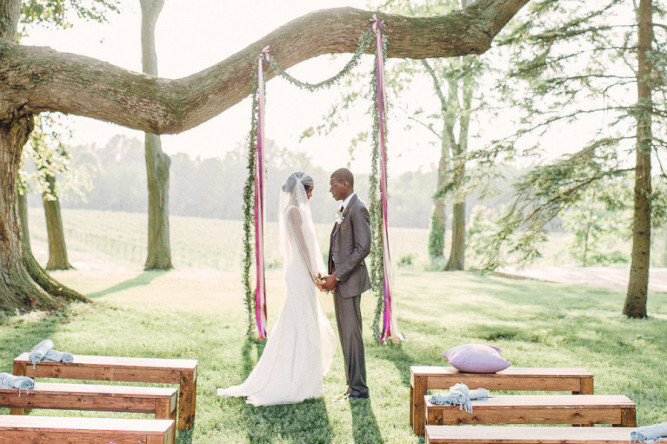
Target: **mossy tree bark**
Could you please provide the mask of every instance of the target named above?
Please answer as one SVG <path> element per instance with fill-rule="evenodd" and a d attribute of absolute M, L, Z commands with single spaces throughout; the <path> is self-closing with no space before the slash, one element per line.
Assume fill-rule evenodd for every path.
<path fill-rule="evenodd" d="M 32 128 L 33 114 L 45 111 L 68 113 L 110 122 L 153 134 L 179 133 L 203 123 L 237 103 L 250 94 L 251 86 L 248 80 L 263 47 L 270 46 L 271 56 L 279 60 L 284 69 L 319 55 L 354 52 L 360 35 L 368 29 L 373 12 L 347 8 L 317 11 L 292 21 L 216 65 L 185 78 L 171 80 L 134 72 L 88 57 L 58 52 L 48 48 L 18 45 L 15 41 L 21 0 L 0 0 L 0 135 L 0 308 L 25 307 L 57 307 L 59 303 L 43 291 L 30 276 L 23 261 L 18 217 L 16 181 L 22 149 Z M 529 0 L 478 0 L 465 9 L 438 17 L 418 18 L 379 14 L 386 27 L 388 57 L 421 59 L 483 53 L 488 50 L 494 37 Z"/>

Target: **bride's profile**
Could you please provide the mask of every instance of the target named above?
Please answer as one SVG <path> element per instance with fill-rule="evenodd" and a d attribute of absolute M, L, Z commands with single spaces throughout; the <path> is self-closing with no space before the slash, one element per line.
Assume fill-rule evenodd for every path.
<path fill-rule="evenodd" d="M 319 302 L 316 281 L 326 271 L 315 233 L 309 202 L 314 186 L 313 178 L 305 172 L 293 172 L 282 187 L 279 211 L 279 231 L 286 290 L 286 301 L 270 334 L 262 355 L 248 378 L 240 385 L 218 390 L 220 396 L 246 396 L 248 403 L 256 406 L 295 403 L 312 398 L 320 398 L 323 394 L 323 376 L 330 367 L 335 349 L 335 336 Z"/>

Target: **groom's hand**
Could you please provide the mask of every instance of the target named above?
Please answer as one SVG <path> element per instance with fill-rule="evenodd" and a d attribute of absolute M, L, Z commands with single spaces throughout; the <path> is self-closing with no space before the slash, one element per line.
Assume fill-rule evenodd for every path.
<path fill-rule="evenodd" d="M 323 278 L 324 282 L 322 288 L 326 291 L 334 291 L 335 288 L 338 282 L 334 276 L 332 275 L 328 275 Z"/>

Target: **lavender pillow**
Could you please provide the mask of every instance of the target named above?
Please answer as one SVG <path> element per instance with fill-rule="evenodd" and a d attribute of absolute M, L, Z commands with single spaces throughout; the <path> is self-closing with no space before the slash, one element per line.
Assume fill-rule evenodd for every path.
<path fill-rule="evenodd" d="M 500 349 L 492 346 L 477 344 L 464 344 L 453 348 L 442 354 L 453 367 L 462 372 L 477 373 L 494 373 L 510 366 L 511 364 L 500 356 Z"/>

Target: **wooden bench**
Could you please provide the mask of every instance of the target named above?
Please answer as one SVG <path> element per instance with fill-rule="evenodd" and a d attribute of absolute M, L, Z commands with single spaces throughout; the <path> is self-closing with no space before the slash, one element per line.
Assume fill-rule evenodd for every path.
<path fill-rule="evenodd" d="M 568 427 L 523 427 L 501 426 L 433 426 L 427 425 L 425 444 L 575 444 L 628 444 L 630 440 L 630 433 L 635 428 L 615 427 L 572 428 Z"/>
<path fill-rule="evenodd" d="M 112 418 L 14 416 L 0 415 L 0 443 L 26 443 L 30 444 L 45 443 L 84 443 L 107 444 L 111 442 L 118 444 L 174 444 L 175 429 L 173 420 L 124 419 Z"/>
<path fill-rule="evenodd" d="M 81 384 L 55 383 L 44 383 L 36 382 L 33 390 L 22 390 L 19 397 L 19 390 L 0 388 L 0 407 L 9 407 L 11 415 L 22 415 L 24 409 L 40 408 L 45 409 L 81 410 L 145 413 L 155 414 L 156 419 L 176 419 L 177 392 L 175 388 L 170 388 Z"/>
<path fill-rule="evenodd" d="M 28 359 L 29 353 L 26 352 L 14 359 L 13 374 L 35 378 L 39 377 L 90 380 L 123 381 L 179 384 L 178 421 L 178 430 L 194 426 L 196 405 L 197 360 L 144 358 L 113 357 L 85 355 L 73 355 L 73 363 L 66 363 L 43 361 L 37 363 L 35 369 Z"/>
<path fill-rule="evenodd" d="M 636 427 L 636 412 L 634 402 L 622 395 L 498 395 L 485 400 L 472 401 L 473 413 L 469 414 L 455 406 L 431 404 L 430 396 L 424 396 L 426 406 L 425 419 L 427 425 L 488 424 L 566 424 L 577 425 L 610 424 L 617 426 Z"/>
<path fill-rule="evenodd" d="M 412 366 L 410 382 L 410 422 L 413 426 L 413 432 L 419 436 L 424 435 L 424 398 L 428 390 L 445 390 L 458 383 L 465 383 L 471 390 L 482 387 L 491 390 L 520 390 L 543 391 L 568 391 L 574 394 L 594 394 L 594 380 L 592 374 L 581 368 L 526 368 L 512 367 L 494 374 L 461 373 L 453 367 L 431 366 Z"/>

